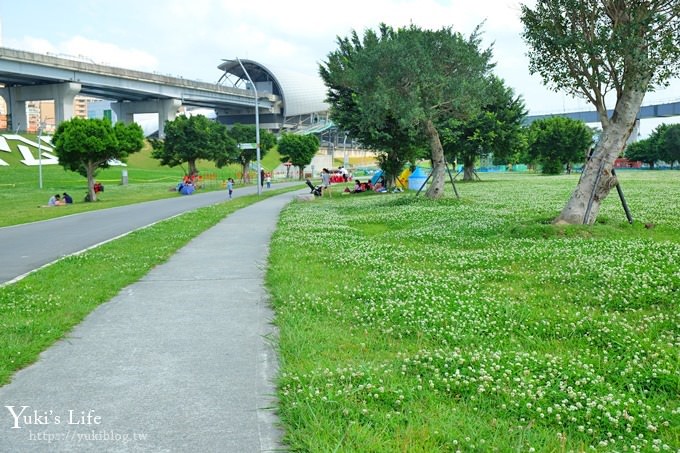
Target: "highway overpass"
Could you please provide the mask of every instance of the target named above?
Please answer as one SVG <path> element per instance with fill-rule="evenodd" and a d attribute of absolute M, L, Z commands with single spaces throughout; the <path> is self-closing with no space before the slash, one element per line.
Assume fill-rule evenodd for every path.
<path fill-rule="evenodd" d="M 669 102 L 641 106 L 638 116 L 638 120 L 643 119 L 671 117 L 676 116 L 680 116 L 680 100 Z M 587 123 L 600 123 L 600 119 L 596 111 L 580 111 L 544 114 L 532 115 L 527 116 L 526 121 L 527 125 L 536 120 L 558 116 L 562 116 L 583 121 Z M 610 109 L 608 111 L 609 117 L 614 111 Z"/>
<path fill-rule="evenodd" d="M 73 112 L 73 97 L 80 95 L 115 101 L 112 107 L 121 121 L 131 122 L 135 113 L 158 113 L 160 128 L 166 120 L 174 119 L 180 105 L 215 109 L 224 112 L 254 111 L 255 101 L 253 91 L 249 90 L 170 76 L 132 70 L 0 47 L 0 95 L 8 105 L 8 127 L 14 131 L 27 126 L 26 101 L 55 99 L 55 119 L 57 124 L 71 117 Z M 273 94 L 259 95 L 259 110 L 264 113 L 276 113 L 281 109 L 279 97 Z"/>

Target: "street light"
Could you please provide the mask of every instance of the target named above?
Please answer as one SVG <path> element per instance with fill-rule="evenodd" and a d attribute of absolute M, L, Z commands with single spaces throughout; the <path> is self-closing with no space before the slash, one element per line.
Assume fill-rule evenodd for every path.
<path fill-rule="evenodd" d="M 259 114 L 259 102 L 257 89 L 250 76 L 248 72 L 245 68 L 240 59 L 236 57 L 237 60 L 242 69 L 251 85 L 254 91 L 255 97 L 255 112 L 256 134 L 256 148 L 257 170 L 257 194 L 261 196 L 262 186 L 261 164 L 260 141 Z"/>
<path fill-rule="evenodd" d="M 41 159 L 42 153 L 41 144 L 42 122 L 38 122 L 38 149 L 39 171 L 39 188 L 43 190 L 43 185 L 42 164 L 42 157 Z"/>

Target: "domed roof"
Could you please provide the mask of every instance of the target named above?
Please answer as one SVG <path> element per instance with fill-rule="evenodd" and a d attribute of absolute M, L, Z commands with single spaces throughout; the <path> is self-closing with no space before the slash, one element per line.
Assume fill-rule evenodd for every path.
<path fill-rule="evenodd" d="M 221 70 L 238 78 L 234 86 L 247 82 L 248 78 L 240 65 L 244 67 L 260 93 L 268 92 L 280 96 L 283 102 L 283 117 L 290 117 L 328 111 L 329 107 L 325 100 L 327 90 L 320 76 L 296 72 L 289 69 L 276 67 L 267 67 L 255 61 L 242 59 L 240 64 L 238 60 L 227 60 L 217 67 Z"/>

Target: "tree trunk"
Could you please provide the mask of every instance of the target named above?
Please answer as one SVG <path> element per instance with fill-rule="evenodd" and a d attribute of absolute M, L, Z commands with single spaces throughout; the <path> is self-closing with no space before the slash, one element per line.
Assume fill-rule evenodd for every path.
<path fill-rule="evenodd" d="M 96 167 L 91 163 L 87 163 L 86 166 L 87 179 L 88 191 L 88 199 L 91 201 L 96 201 L 97 199 L 96 193 L 94 189 L 94 174 Z"/>
<path fill-rule="evenodd" d="M 475 162 L 475 158 L 466 157 L 463 158 L 463 181 L 473 181 L 475 172 L 474 166 Z"/>
<path fill-rule="evenodd" d="M 603 125 L 603 130 L 598 143 L 590 159 L 586 164 L 578 184 L 571 197 L 554 223 L 559 224 L 593 224 L 597 217 L 602 202 L 617 183 L 617 179 L 612 173 L 614 161 L 622 152 L 634 126 L 635 120 L 645 93 L 631 90 L 625 93 L 620 99 L 610 120 Z"/>
<path fill-rule="evenodd" d="M 248 160 L 243 162 L 242 167 L 242 182 L 245 183 L 249 183 L 250 181 L 249 167 L 250 161 Z"/>
<path fill-rule="evenodd" d="M 198 172 L 197 173 L 196 162 L 195 160 L 189 160 L 188 162 L 188 166 L 189 176 L 191 177 L 195 176 Z"/>
<path fill-rule="evenodd" d="M 395 188 L 397 184 L 397 175 L 393 174 L 390 174 L 385 180 L 387 189 L 390 190 Z"/>
<path fill-rule="evenodd" d="M 432 165 L 432 175 L 430 179 L 430 185 L 425 195 L 426 197 L 436 199 L 442 197 L 444 193 L 445 177 L 445 162 L 443 149 L 438 132 L 431 120 L 428 120 L 425 125 L 425 132 L 430 144 Z"/>
<path fill-rule="evenodd" d="M 304 179 L 304 166 L 300 165 L 302 166 L 298 166 L 299 170 L 299 179 L 300 181 Z M 313 178 L 313 175 L 312 176 Z"/>

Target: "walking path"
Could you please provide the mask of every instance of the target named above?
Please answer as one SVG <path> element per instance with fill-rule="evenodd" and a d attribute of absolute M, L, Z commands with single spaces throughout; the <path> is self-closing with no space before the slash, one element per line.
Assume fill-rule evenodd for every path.
<path fill-rule="evenodd" d="M 299 191 L 266 199 L 234 213 L 184 247 L 166 263 L 154 269 L 142 279 L 93 312 L 64 339 L 43 353 L 37 363 L 18 373 L 10 384 L 0 388 L 0 451 L 5 452 L 240 452 L 261 452 L 281 450 L 281 433 L 277 428 L 273 378 L 278 363 L 271 340 L 276 337 L 263 280 L 270 238 L 281 210 Z"/>

